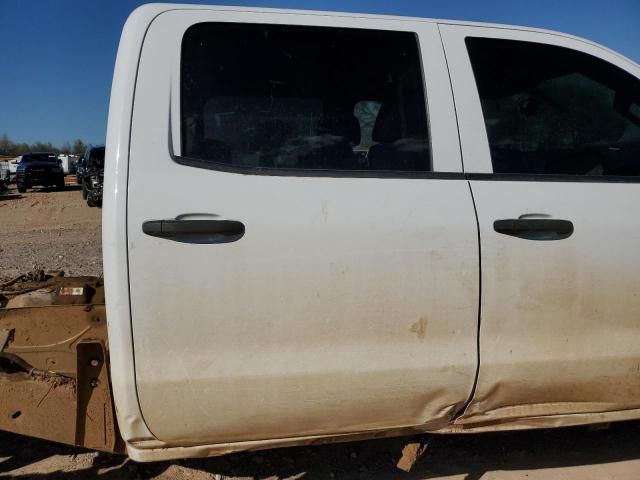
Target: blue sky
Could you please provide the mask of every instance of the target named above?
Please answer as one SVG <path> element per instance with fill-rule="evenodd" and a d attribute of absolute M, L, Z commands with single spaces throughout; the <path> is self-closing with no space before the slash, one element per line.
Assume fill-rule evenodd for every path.
<path fill-rule="evenodd" d="M 7 133 L 14 142 L 51 141 L 55 146 L 79 137 L 89 143 L 104 143 L 112 72 L 121 29 L 129 13 L 137 6 L 147 2 L 140 0 L 0 0 L 0 133 Z M 640 63 L 640 0 L 341 0 L 227 0 L 221 4 L 314 9 L 417 16 L 505 23 L 555 29 L 591 39 L 620 52 Z M 212 4 L 218 2 L 197 1 L 183 2 Z"/>

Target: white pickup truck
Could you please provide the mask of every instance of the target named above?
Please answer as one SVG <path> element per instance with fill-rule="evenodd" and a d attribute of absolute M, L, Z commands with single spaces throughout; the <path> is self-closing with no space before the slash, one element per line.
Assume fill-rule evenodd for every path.
<path fill-rule="evenodd" d="M 103 219 L 104 291 L 100 280 L 57 277 L 25 278 L 4 287 L 5 305 L 0 314 L 0 428 L 103 450 L 125 451 L 137 461 L 217 455 L 235 451 L 424 432 L 475 432 L 597 423 L 640 418 L 640 65 L 596 44 L 564 34 L 521 27 L 382 16 L 181 5 L 145 5 L 131 14 L 122 34 L 113 79 L 107 135 Z"/>

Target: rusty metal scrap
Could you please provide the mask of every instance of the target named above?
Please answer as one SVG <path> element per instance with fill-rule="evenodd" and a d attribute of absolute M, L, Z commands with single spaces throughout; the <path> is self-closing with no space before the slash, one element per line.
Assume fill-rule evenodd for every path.
<path fill-rule="evenodd" d="M 4 289 L 20 281 L 21 282 L 33 281 L 34 282 L 41 282 L 45 280 L 47 276 L 43 270 L 36 270 L 23 274 L 22 274 L 4 283 L 0 284 L 0 289 Z"/>
<path fill-rule="evenodd" d="M 0 309 L 0 376 L 0 429 L 68 444 L 111 452 L 122 451 L 122 443 L 117 431 L 109 377 L 107 328 L 102 279 L 91 277 L 66 277 L 35 272 L 12 280 L 2 285 L 5 306 Z"/>
<path fill-rule="evenodd" d="M 60 272 L 51 272 L 46 274 L 42 271 L 36 271 L 29 274 L 20 276 L 0 285 L 0 295 L 5 298 L 3 304 L 8 308 L 24 306 L 67 304 L 104 304 L 103 279 L 95 277 L 66 277 Z M 29 293 L 38 293 L 46 300 L 38 299 L 38 295 L 23 296 Z M 12 306 L 11 301 L 20 303 Z"/>

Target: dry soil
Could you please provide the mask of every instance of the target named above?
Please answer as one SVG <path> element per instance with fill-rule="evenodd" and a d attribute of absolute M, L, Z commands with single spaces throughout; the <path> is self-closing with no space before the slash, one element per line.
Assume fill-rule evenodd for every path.
<path fill-rule="evenodd" d="M 76 186 L 69 186 L 63 192 L 50 189 L 31 190 L 21 195 L 12 188 L 7 192 L 0 194 L 0 278 L 5 279 L 36 269 L 57 270 L 65 270 L 68 275 L 102 275 L 101 244 L 101 209 L 88 207 L 82 199 L 81 193 Z"/>

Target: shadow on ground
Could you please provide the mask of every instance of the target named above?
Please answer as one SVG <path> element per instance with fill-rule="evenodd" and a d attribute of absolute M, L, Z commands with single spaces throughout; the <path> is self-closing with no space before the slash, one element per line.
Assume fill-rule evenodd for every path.
<path fill-rule="evenodd" d="M 4 193 L 0 193 L 0 201 L 9 200 L 15 200 L 23 198 L 21 194 L 14 194 Z"/>
<path fill-rule="evenodd" d="M 120 456 L 101 454 L 93 454 L 87 465 L 79 465 L 76 470 L 65 465 L 65 470 L 47 474 L 34 473 L 9 475 L 13 478 L 73 479 L 98 478 L 107 480 L 130 478 L 211 478 L 215 475 L 250 478 L 359 479 L 419 480 L 461 474 L 465 480 L 479 480 L 486 472 L 500 470 L 534 470 L 546 468 L 593 465 L 640 459 L 640 424 L 636 422 L 614 424 L 609 430 L 590 431 L 584 428 L 470 435 L 434 436 L 426 455 L 408 475 L 395 468 L 404 439 L 385 439 L 353 443 L 281 449 L 250 453 L 242 453 L 215 458 L 144 464 L 136 464 Z M 0 432 L 0 457 L 8 458 L 0 464 L 0 476 L 53 456 L 87 455 L 85 451 Z"/>
<path fill-rule="evenodd" d="M 72 191 L 77 191 L 82 189 L 82 186 L 79 184 L 66 184 L 64 188 L 52 187 L 34 187 L 29 191 L 38 192 L 46 192 L 67 191 L 71 190 Z"/>

